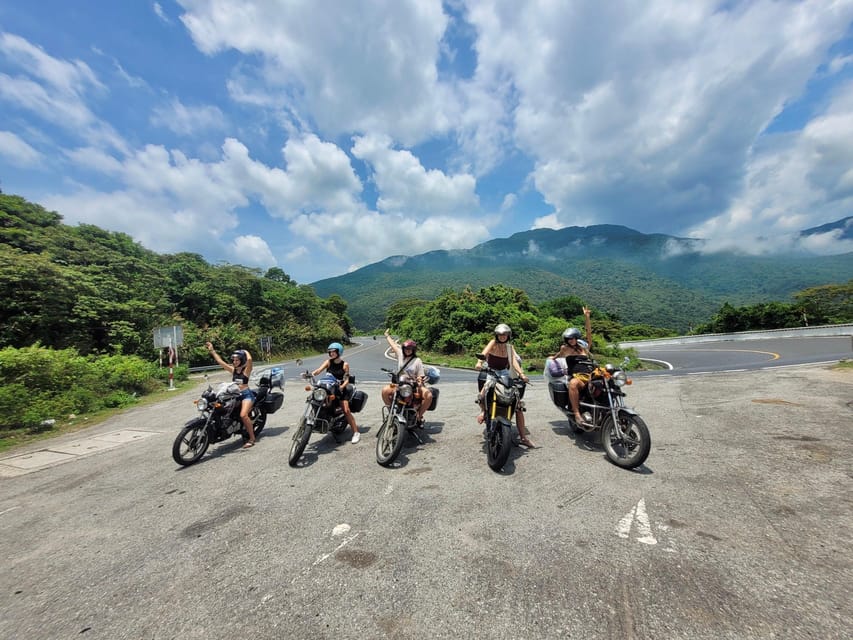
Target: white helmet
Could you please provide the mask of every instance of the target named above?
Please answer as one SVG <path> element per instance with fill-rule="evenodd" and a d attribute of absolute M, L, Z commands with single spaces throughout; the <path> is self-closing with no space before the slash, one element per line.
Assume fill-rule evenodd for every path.
<path fill-rule="evenodd" d="M 494 334 L 496 338 L 500 335 L 507 335 L 510 340 L 512 337 L 512 333 L 511 329 L 507 324 L 501 323 L 496 326 L 494 330 Z"/>

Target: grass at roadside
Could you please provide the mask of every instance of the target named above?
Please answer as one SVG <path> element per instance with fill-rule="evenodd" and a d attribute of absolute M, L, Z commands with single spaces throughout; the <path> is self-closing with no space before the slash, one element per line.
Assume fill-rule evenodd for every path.
<path fill-rule="evenodd" d="M 113 416 L 121 413 L 127 409 L 156 403 L 163 400 L 168 394 L 175 393 L 164 386 L 162 389 L 150 394 L 140 397 L 137 402 L 129 407 L 107 409 L 63 420 L 56 420 L 55 424 L 51 427 L 36 430 L 26 429 L 0 430 L 0 453 L 4 453 L 17 447 L 34 442 L 47 439 L 81 430 L 98 424 Z M 176 390 L 185 390 L 199 385 L 204 381 L 200 376 L 176 384 Z"/>
<path fill-rule="evenodd" d="M 838 369 L 842 369 L 853 370 L 853 360 L 842 360 L 833 368 Z"/>

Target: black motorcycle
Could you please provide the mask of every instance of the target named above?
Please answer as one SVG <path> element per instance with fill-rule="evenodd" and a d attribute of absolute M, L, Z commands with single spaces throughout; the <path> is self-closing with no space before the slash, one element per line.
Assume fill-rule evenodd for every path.
<path fill-rule="evenodd" d="M 642 418 L 631 408 L 626 406 L 623 387 L 631 384 L 624 367 L 618 367 L 612 364 L 601 366 L 592 360 L 587 361 L 590 379 L 580 391 L 579 408 L 584 421 L 580 424 L 574 419 L 565 379 L 561 377 L 566 373 L 556 361 L 550 358 L 544 373 L 549 380 L 548 389 L 551 400 L 568 418 L 570 427 L 574 433 L 601 431 L 601 445 L 608 459 L 614 464 L 623 468 L 634 468 L 643 464 L 649 455 L 651 443 L 649 430 Z"/>
<path fill-rule="evenodd" d="M 418 387 L 409 380 L 400 381 L 398 372 L 385 368 L 381 369 L 389 375 L 393 391 L 390 407 L 382 406 L 382 425 L 377 435 L 376 452 L 376 461 L 383 466 L 390 466 L 399 455 L 403 448 L 406 435 L 411 434 L 420 444 L 424 444 L 418 433 L 417 419 L 418 411 L 421 405 L 421 396 Z M 432 399 L 427 411 L 433 411 L 437 405 L 439 389 L 431 387 Z M 428 378 L 437 382 L 438 376 L 437 369 L 428 368 Z"/>
<path fill-rule="evenodd" d="M 240 417 L 241 406 L 240 389 L 235 382 L 222 382 L 214 389 L 210 384 L 195 402 L 199 415 L 185 424 L 174 441 L 172 449 L 173 459 L 180 465 L 187 466 L 197 462 L 207 450 L 210 444 L 225 440 L 235 435 L 240 435 L 246 441 L 249 436 Z M 283 405 L 283 388 L 284 384 L 283 369 L 276 367 L 261 372 L 257 388 L 253 390 L 255 394 L 255 401 L 249 415 L 252 423 L 256 438 L 265 427 L 268 415 L 274 413 Z M 277 387 L 282 392 L 273 392 Z"/>
<path fill-rule="evenodd" d="M 477 353 L 477 358 L 484 363 L 480 374 L 482 383 L 481 392 L 483 399 L 485 432 L 488 466 L 495 471 L 500 471 L 507 462 L 513 443 L 512 435 L 514 414 L 517 409 L 526 383 L 521 378 L 512 378 L 507 371 L 496 370 L 485 364 L 486 357 Z"/>
<path fill-rule="evenodd" d="M 306 399 L 306 407 L 297 425 L 292 441 L 288 460 L 290 466 L 295 467 L 302 455 L 313 431 L 323 434 L 332 433 L 337 442 L 337 436 L 345 431 L 348 426 L 346 416 L 340 403 L 340 389 L 338 381 L 328 373 L 317 379 L 307 370 L 301 377 L 311 382 L 305 388 L 309 393 Z M 363 391 L 354 388 L 349 401 L 350 412 L 357 413 L 361 411 L 368 397 Z M 354 386 L 355 378 L 350 375 L 349 384 Z"/>

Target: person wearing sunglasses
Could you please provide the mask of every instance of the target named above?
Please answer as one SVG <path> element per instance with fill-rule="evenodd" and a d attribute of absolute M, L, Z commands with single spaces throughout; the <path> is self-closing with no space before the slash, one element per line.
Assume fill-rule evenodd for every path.
<path fill-rule="evenodd" d="M 585 424 L 579 410 L 579 398 L 581 388 L 589 382 L 592 369 L 589 347 L 592 343 L 590 309 L 584 306 L 583 311 L 586 334 L 586 342 L 582 341 L 580 330 L 574 327 L 567 328 L 562 335 L 563 341 L 558 352 L 552 358 L 565 358 L 566 364 L 565 374 L 569 377 L 568 385 L 569 397 L 575 421 L 579 424 Z"/>

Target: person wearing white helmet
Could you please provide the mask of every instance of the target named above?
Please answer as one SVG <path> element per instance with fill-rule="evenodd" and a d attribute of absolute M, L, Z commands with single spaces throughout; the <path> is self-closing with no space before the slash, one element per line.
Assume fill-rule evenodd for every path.
<path fill-rule="evenodd" d="M 584 306 L 583 311 L 586 334 L 586 347 L 581 339 L 581 332 L 575 327 L 568 328 L 562 333 L 563 341 L 559 350 L 552 358 L 565 358 L 566 362 L 565 372 L 569 379 L 568 384 L 569 398 L 575 421 L 579 424 L 584 424 L 579 408 L 580 390 L 589 382 L 591 369 L 588 363 L 591 357 L 589 347 L 592 343 L 590 309 Z"/>
<path fill-rule="evenodd" d="M 328 358 L 311 375 L 316 376 L 325 370 L 338 380 L 338 386 L 340 390 L 339 401 L 353 434 L 351 440 L 353 444 L 360 442 L 360 432 L 349 406 L 349 401 L 352 396 L 353 388 L 349 383 L 349 364 L 341 358 L 344 350 L 344 346 L 336 341 L 327 346 Z"/>
<path fill-rule="evenodd" d="M 249 415 L 256 397 L 249 387 L 249 379 L 253 366 L 252 355 L 246 350 L 236 350 L 230 355 L 231 364 L 223 360 L 215 350 L 212 344 L 209 340 L 205 346 L 216 362 L 232 375 L 232 381 L 238 384 L 241 394 L 241 408 L 240 417 L 248 436 L 248 440 L 243 446 L 244 450 L 253 447 L 256 440 L 252 422 Z"/>
<path fill-rule="evenodd" d="M 500 371 L 507 371 L 522 379 L 525 383 L 530 380 L 524 373 L 521 367 L 520 360 L 511 342 L 512 332 L 508 325 L 501 323 L 494 328 L 494 337 L 482 351 L 482 355 L 486 357 L 486 363 L 490 368 Z M 529 438 L 525 423 L 524 412 L 522 406 L 518 406 L 516 412 L 516 425 L 519 431 L 520 443 L 529 448 L 535 448 L 534 444 Z M 484 361 L 478 360 L 475 369 L 480 370 Z M 478 418 L 478 422 L 482 422 L 485 414 L 481 414 Z M 483 397 L 477 396 L 482 407 Z"/>

